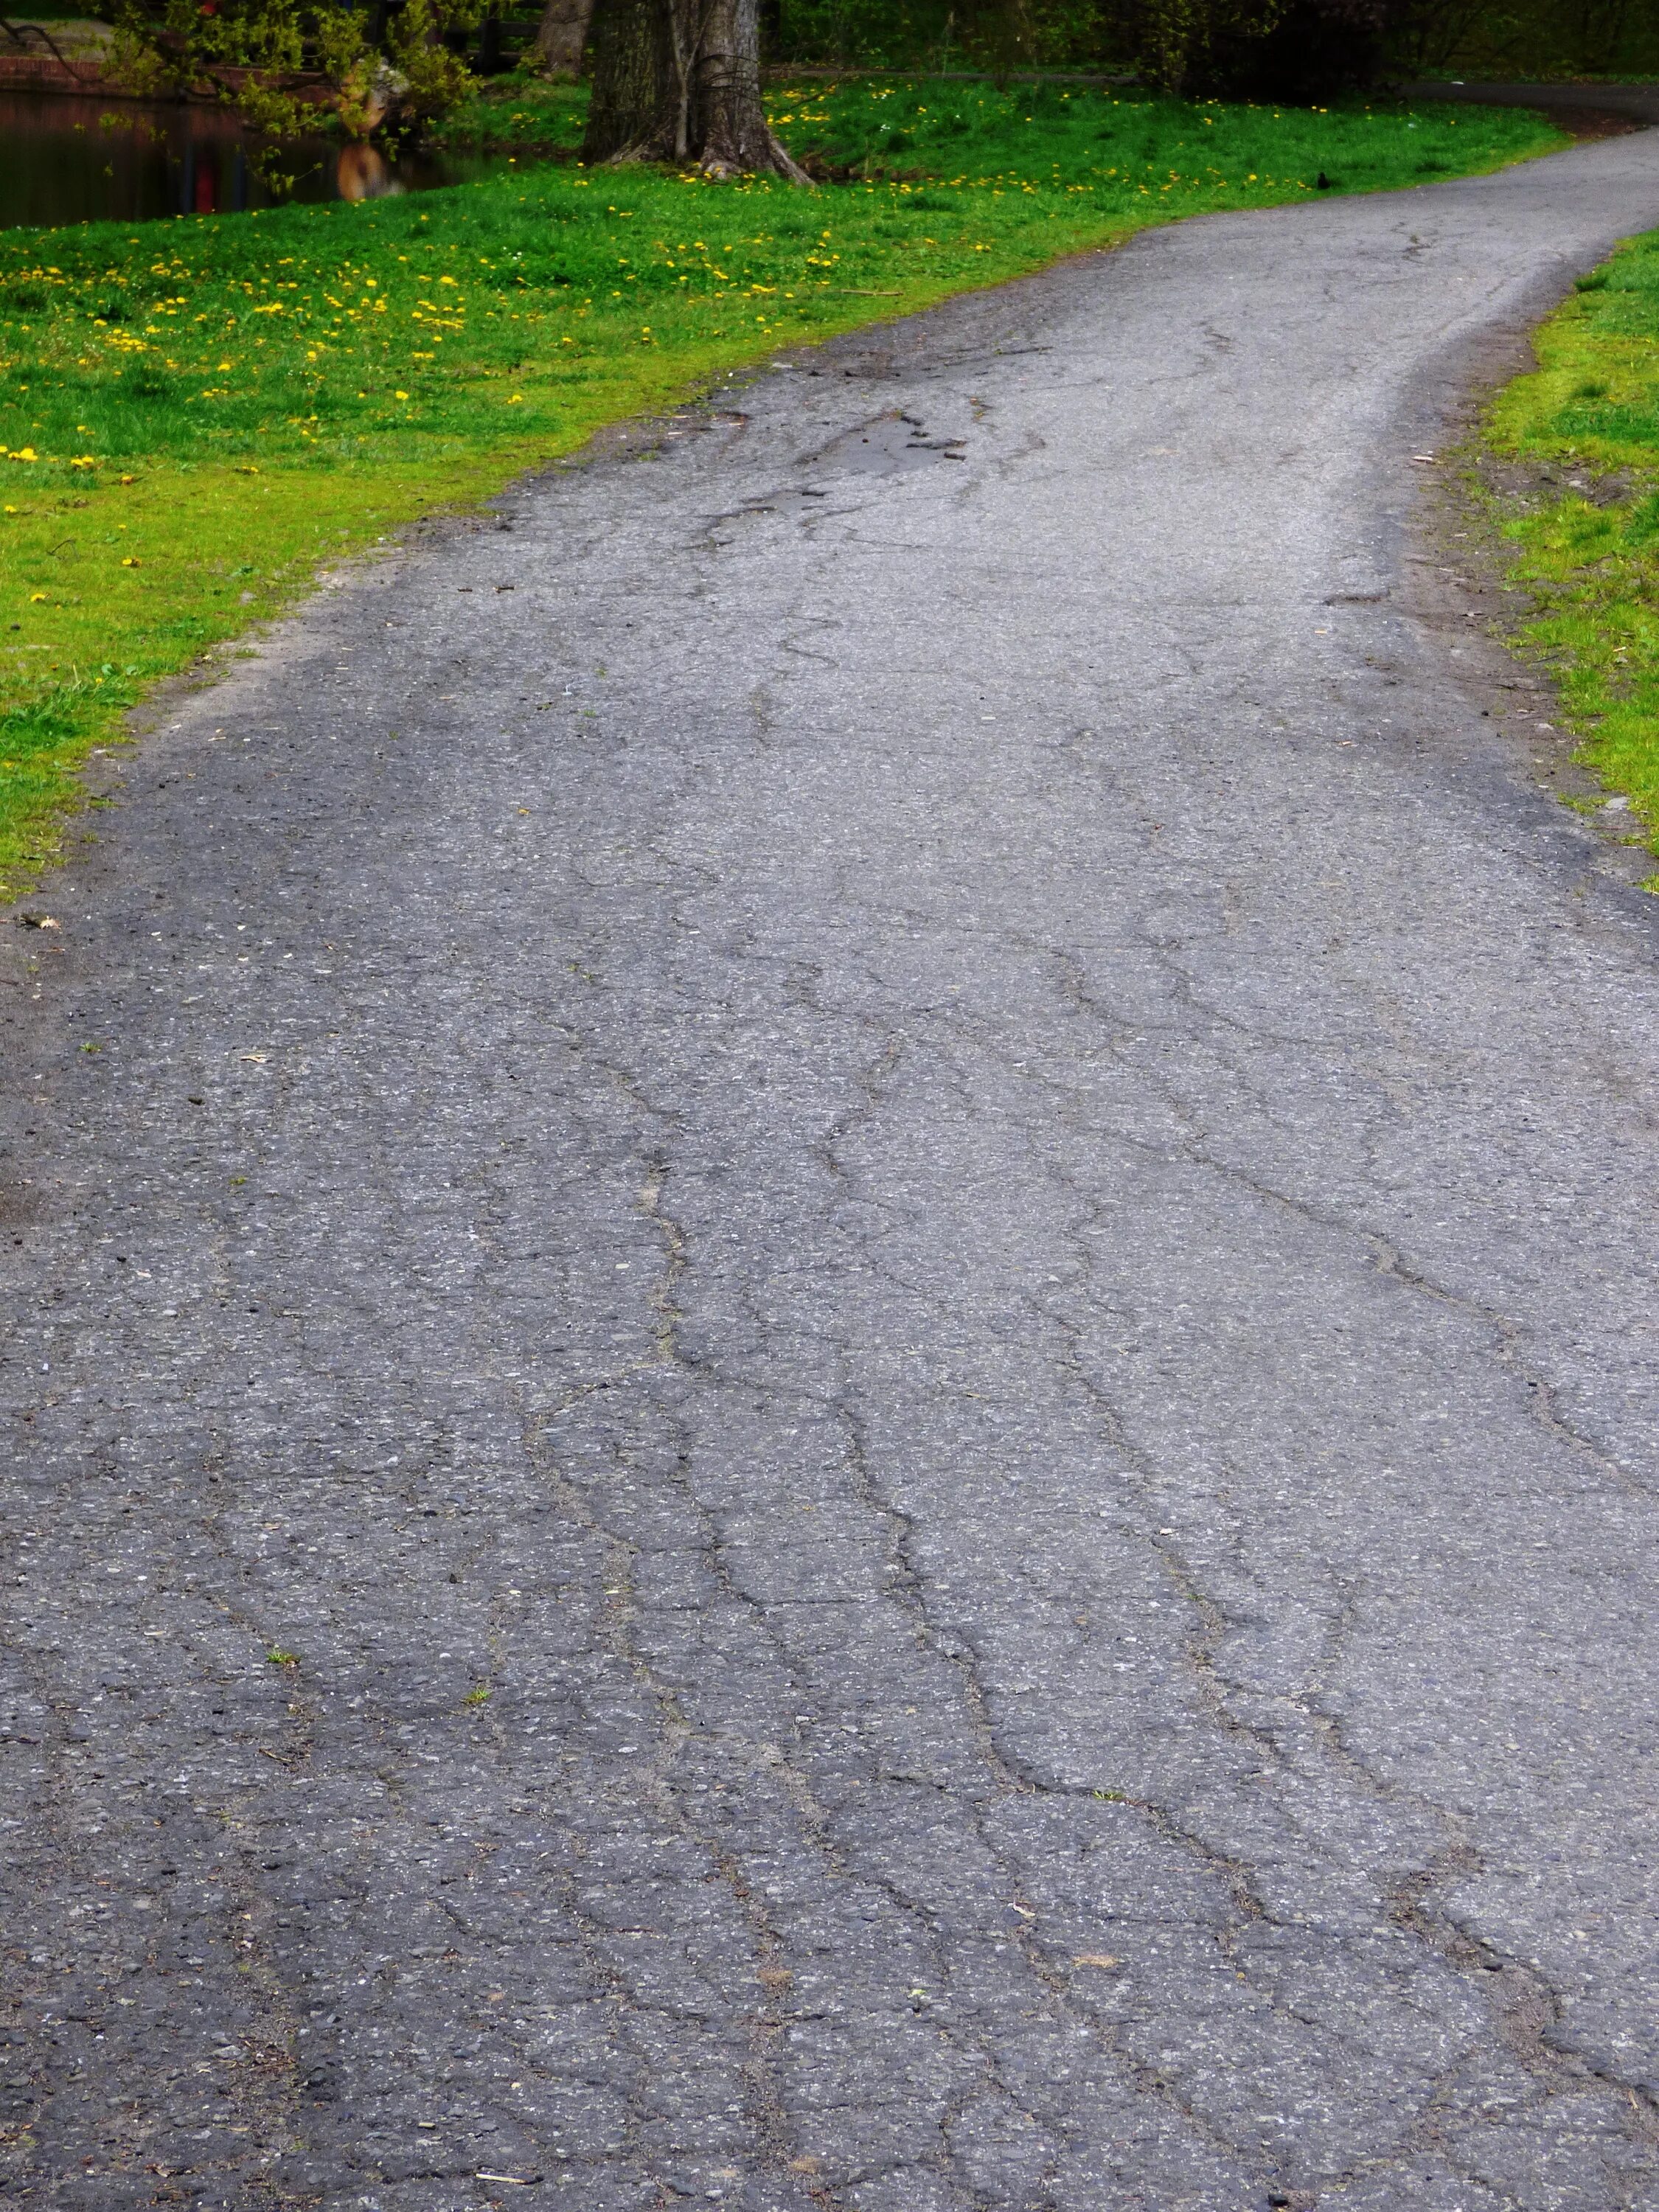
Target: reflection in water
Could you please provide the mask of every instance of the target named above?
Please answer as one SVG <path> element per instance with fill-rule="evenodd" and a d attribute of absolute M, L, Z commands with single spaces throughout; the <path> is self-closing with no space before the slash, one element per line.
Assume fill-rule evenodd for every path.
<path fill-rule="evenodd" d="M 392 166 L 380 149 L 368 144 L 353 143 L 341 148 L 337 159 L 336 180 L 338 196 L 345 200 L 359 201 L 400 192 L 408 188 L 392 172 Z"/>
<path fill-rule="evenodd" d="M 258 143 L 234 116 L 210 106 L 154 104 L 55 94 L 0 93 L 0 228 L 240 211 L 286 200 L 365 199 L 479 177 L 498 165 L 488 157 L 416 155 L 391 159 L 379 149 L 317 137 L 284 149 L 280 163 L 285 181 L 268 182 L 256 158 Z"/>

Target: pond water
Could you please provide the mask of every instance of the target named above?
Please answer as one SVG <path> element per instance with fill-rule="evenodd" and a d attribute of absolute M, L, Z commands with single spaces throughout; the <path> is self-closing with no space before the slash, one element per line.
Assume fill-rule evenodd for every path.
<path fill-rule="evenodd" d="M 125 222 L 184 214 L 238 211 L 285 200 L 361 199 L 469 180 L 499 167 L 496 156 L 413 153 L 393 159 L 378 149 L 318 136 L 284 150 L 281 167 L 295 179 L 286 191 L 266 183 L 252 157 L 258 144 L 234 116 L 211 106 L 160 104 L 34 92 L 0 92 L 0 227 L 67 224 L 106 218 Z"/>

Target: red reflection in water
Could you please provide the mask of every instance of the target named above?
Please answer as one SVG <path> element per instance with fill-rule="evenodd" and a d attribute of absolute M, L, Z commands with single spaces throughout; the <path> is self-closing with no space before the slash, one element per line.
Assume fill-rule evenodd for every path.
<path fill-rule="evenodd" d="M 0 91 L 0 230 L 13 224 L 52 225 L 90 220 L 216 216 L 285 200 L 362 199 L 484 175 L 498 165 L 495 159 L 404 154 L 393 161 L 376 147 L 345 145 L 320 135 L 284 146 L 279 180 L 264 176 L 258 161 L 259 143 L 233 112 L 204 102 L 174 105 L 124 101 L 113 107 L 106 97 Z"/>

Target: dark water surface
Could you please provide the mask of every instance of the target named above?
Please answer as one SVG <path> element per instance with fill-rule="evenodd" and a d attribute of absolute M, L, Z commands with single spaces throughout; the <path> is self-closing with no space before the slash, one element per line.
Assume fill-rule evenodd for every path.
<path fill-rule="evenodd" d="M 213 107 L 23 92 L 0 94 L 0 227 L 61 225 L 100 219 L 130 221 L 185 214 L 237 211 L 286 200 L 360 199 L 468 180 L 500 166 L 495 157 L 414 153 L 394 160 L 376 149 L 319 136 L 284 149 L 281 167 L 295 180 L 288 189 L 275 188 L 261 176 L 254 158 L 258 143 L 234 116 Z"/>

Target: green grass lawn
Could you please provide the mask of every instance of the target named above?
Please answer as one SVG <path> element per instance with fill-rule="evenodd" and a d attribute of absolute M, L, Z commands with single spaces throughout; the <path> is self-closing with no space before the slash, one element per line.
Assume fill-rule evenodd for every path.
<path fill-rule="evenodd" d="M 1510 385 L 1491 416 L 1491 437 L 1498 452 L 1570 470 L 1586 489 L 1541 501 L 1505 525 L 1516 549 L 1516 576 L 1532 593 L 1537 611 L 1522 635 L 1556 667 L 1571 726 L 1581 740 L 1580 758 L 1609 789 L 1627 794 L 1644 839 L 1659 850 L 1659 232 L 1632 240 L 1606 266 L 1581 280 L 1573 298 L 1545 325 L 1535 340 L 1539 370 Z"/>
<path fill-rule="evenodd" d="M 450 142 L 526 149 L 484 181 L 395 199 L 0 235 L 0 894 L 15 893 L 57 851 L 86 749 L 119 732 L 123 712 L 158 680 L 294 600 L 321 564 L 370 547 L 424 511 L 481 498 L 528 466 L 580 447 L 599 426 L 693 392 L 725 369 L 1013 276 L 1178 216 L 1312 198 L 1322 169 L 1336 190 L 1386 189 L 1494 167 L 1564 143 L 1542 118 L 1500 108 L 1282 110 L 1183 104 L 1096 90 L 994 88 L 975 81 L 862 82 L 780 88 L 769 103 L 790 147 L 833 181 L 817 191 L 637 169 L 586 171 L 574 161 L 580 94 L 511 82 L 452 120 Z"/>

